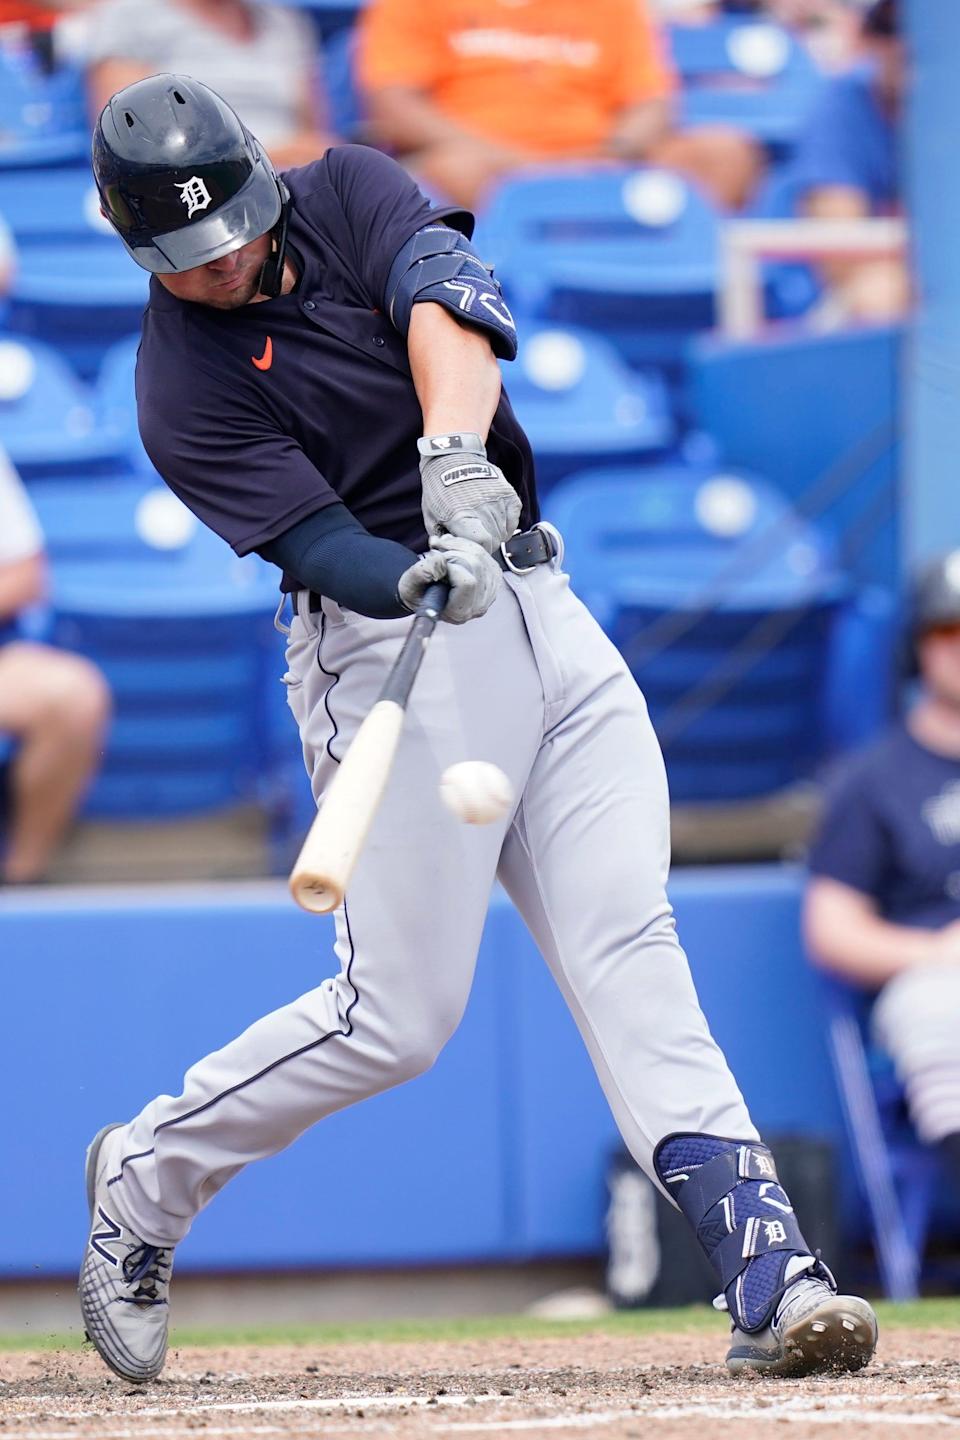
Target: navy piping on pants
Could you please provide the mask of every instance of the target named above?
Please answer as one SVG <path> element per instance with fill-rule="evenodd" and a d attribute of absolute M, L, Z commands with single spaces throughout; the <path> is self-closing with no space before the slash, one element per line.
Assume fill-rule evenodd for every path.
<path fill-rule="evenodd" d="M 238 1083 L 190 1111 L 162 1123 L 156 1127 L 155 1133 L 197 1116 L 225 1099 L 268 1075 L 280 1066 L 313 1050 L 335 1037 L 348 1038 L 353 1032 L 351 1014 L 360 997 L 359 991 L 352 978 L 352 968 L 356 952 L 346 902 L 344 901 L 344 915 L 350 950 L 345 976 L 353 991 L 353 997 L 345 1013 L 345 1028 L 328 1032 L 321 1037 L 272 1062 L 254 1075 Z M 331 746 L 338 734 L 338 726 L 329 706 L 329 695 L 341 678 L 340 674 L 327 670 L 322 663 L 321 654 L 325 631 L 325 617 L 323 615 L 316 658 L 317 664 L 323 674 L 331 677 L 333 682 L 323 700 L 333 730 L 324 748 L 336 764 L 341 763 L 332 753 Z M 150 1150 L 122 1157 L 118 1173 L 108 1180 L 108 1188 L 122 1179 L 125 1165 L 154 1154 L 154 1146 Z"/>

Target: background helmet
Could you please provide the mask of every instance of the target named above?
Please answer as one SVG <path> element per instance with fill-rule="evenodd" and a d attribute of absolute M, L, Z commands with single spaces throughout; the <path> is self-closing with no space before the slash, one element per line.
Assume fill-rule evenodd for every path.
<path fill-rule="evenodd" d="M 130 85 L 113 96 L 100 115 L 93 138 L 93 169 L 104 212 L 135 262 L 152 273 L 177 273 L 213 261 L 274 228 L 283 215 L 288 194 L 266 154 L 229 105 L 211 89 L 186 75 L 159 74 Z"/>
<path fill-rule="evenodd" d="M 912 579 L 900 633 L 898 659 L 900 677 L 904 681 L 911 681 L 920 674 L 918 644 L 926 631 L 939 625 L 960 624 L 960 548 L 940 555 L 922 564 Z"/>
<path fill-rule="evenodd" d="M 939 625 L 960 624 L 960 550 L 954 550 L 929 562 L 920 569 L 914 584 L 911 619 L 914 637 L 918 636 L 928 629 Z"/>

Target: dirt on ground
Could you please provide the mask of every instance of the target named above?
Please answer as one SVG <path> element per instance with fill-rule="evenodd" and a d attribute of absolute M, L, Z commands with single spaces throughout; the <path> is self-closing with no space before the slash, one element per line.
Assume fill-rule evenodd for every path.
<path fill-rule="evenodd" d="M 713 1334 L 634 1336 L 615 1334 L 515 1339 L 174 1349 L 159 1381 L 137 1388 L 111 1375 L 93 1352 L 21 1352 L 0 1356 L 0 1433 L 18 1440 L 127 1440 L 242 1440 L 246 1437 L 397 1437 L 402 1440 L 521 1435 L 530 1440 L 550 1440 L 567 1432 L 604 1440 L 652 1437 L 702 1440 L 709 1432 L 758 1440 L 877 1436 L 877 1440 L 916 1437 L 919 1429 L 960 1437 L 960 1337 L 956 1331 L 886 1330 L 875 1361 L 859 1374 L 791 1381 L 728 1376 L 723 1368 L 724 1338 Z"/>

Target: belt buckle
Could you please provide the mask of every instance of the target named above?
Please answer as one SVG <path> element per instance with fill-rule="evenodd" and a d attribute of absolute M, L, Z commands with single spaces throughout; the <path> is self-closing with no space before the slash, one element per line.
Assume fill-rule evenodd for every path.
<path fill-rule="evenodd" d="M 515 565 L 506 548 L 508 541 L 500 543 L 500 553 L 507 570 L 516 575 L 521 577 L 533 572 L 538 566 L 532 565 L 524 567 Z M 512 539 L 516 535 L 523 533 L 518 529 L 508 539 Z"/>

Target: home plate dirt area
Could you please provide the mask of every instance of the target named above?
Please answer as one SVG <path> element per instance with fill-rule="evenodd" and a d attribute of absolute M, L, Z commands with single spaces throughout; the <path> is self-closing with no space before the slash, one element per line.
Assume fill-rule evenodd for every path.
<path fill-rule="evenodd" d="M 402 1440 L 428 1440 L 433 1437 L 585 1435 L 600 1440 L 639 1437 L 726 1435 L 817 1437 L 874 1435 L 889 1440 L 927 1430 L 960 1436 L 960 1331 L 903 1329 L 886 1325 L 875 1363 L 859 1374 L 789 1382 L 727 1376 L 722 1367 L 723 1334 L 634 1335 L 583 1332 L 549 1337 L 180 1348 L 173 1351 L 160 1381 L 137 1389 L 107 1373 L 96 1356 L 86 1351 L 14 1352 L 0 1355 L 0 1434 L 22 1440 L 71 1440 L 90 1435 L 104 1440 L 243 1437 L 398 1437 Z"/>

